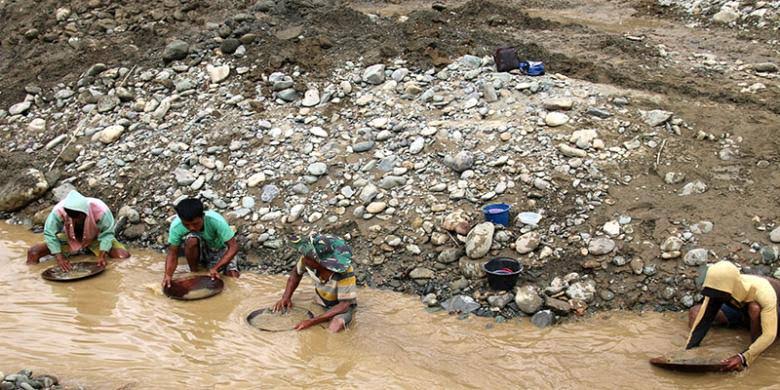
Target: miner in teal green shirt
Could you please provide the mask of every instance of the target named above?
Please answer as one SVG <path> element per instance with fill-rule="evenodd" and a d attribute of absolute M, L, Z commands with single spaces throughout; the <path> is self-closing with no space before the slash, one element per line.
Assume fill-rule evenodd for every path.
<path fill-rule="evenodd" d="M 123 259 L 130 256 L 125 247 L 115 239 L 115 223 L 114 218 L 108 206 L 99 199 L 84 196 L 74 189 L 64 199 L 54 206 L 46 220 L 44 227 L 44 243 L 33 245 L 28 251 L 27 264 L 37 264 L 42 257 L 53 255 L 61 269 L 67 272 L 71 269 L 71 265 L 66 256 L 78 254 L 82 252 L 90 252 L 97 256 L 99 265 L 105 266 L 107 257 L 118 259 Z"/>
<path fill-rule="evenodd" d="M 190 271 L 197 272 L 201 266 L 208 268 L 211 278 L 219 278 L 220 273 L 233 277 L 239 277 L 239 273 L 236 256 L 239 249 L 235 234 L 226 221 L 219 213 L 212 211 L 204 211 L 204 207 L 200 199 L 188 198 L 182 200 L 175 205 L 177 216 L 172 222 L 169 229 L 168 249 L 163 282 L 163 287 L 169 287 L 178 262 L 178 257 L 182 255 L 187 259 Z"/>

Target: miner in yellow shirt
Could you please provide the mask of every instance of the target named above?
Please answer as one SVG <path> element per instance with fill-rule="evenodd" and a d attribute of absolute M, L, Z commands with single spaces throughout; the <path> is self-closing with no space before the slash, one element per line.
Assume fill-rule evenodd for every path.
<path fill-rule="evenodd" d="M 721 261 L 709 267 L 704 280 L 702 294 L 704 298 L 702 304 L 694 307 L 690 310 L 691 330 L 686 349 L 694 348 L 699 345 L 712 325 L 726 325 L 734 327 L 746 327 L 750 329 L 752 343 L 746 350 L 723 361 L 724 371 L 738 371 L 752 364 L 759 355 L 776 340 L 778 322 L 778 291 L 780 291 L 780 281 L 755 275 L 742 275 L 739 270 L 732 262 Z"/>

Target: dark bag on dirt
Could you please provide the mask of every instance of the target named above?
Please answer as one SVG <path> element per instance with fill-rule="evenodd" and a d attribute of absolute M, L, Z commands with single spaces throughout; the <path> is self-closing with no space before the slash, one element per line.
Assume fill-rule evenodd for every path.
<path fill-rule="evenodd" d="M 500 48 L 496 49 L 493 56 L 497 71 L 500 72 L 507 72 L 514 69 L 518 69 L 519 64 L 519 60 L 517 56 L 517 49 L 510 47 Z"/>

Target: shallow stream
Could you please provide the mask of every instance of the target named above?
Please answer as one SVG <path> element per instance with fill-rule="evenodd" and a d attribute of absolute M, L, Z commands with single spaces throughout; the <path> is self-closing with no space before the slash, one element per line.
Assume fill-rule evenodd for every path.
<path fill-rule="evenodd" d="M 71 283 L 46 282 L 39 275 L 52 261 L 35 266 L 25 266 L 25 248 L 42 238 L 22 228 L 0 223 L 0 371 L 8 373 L 25 368 L 62 377 L 66 385 L 82 385 L 89 389 L 138 388 L 174 389 L 249 388 L 558 388 L 683 388 L 730 389 L 738 387 L 777 387 L 777 369 L 780 365 L 780 349 L 770 349 L 747 372 L 736 374 L 678 374 L 651 367 L 647 361 L 652 357 L 682 349 L 687 332 L 684 313 L 608 313 L 546 329 L 537 329 L 524 319 L 496 325 L 492 320 L 473 317 L 463 320 L 445 313 L 427 314 L 417 297 L 361 288 L 355 322 L 347 332 L 333 335 L 321 327 L 299 332 L 262 332 L 247 325 L 246 316 L 255 309 L 271 306 L 283 291 L 285 278 L 244 273 L 239 280 L 227 280 L 224 292 L 216 297 L 192 302 L 175 301 L 162 296 L 159 286 L 163 270 L 163 254 L 134 248 L 132 258 L 119 262 L 110 261 L 107 271 L 93 278 Z M 748 343 L 748 332 L 716 330 L 705 341 L 710 352 L 726 357 Z M 293 301 L 311 308 L 312 284 L 302 283 Z"/>

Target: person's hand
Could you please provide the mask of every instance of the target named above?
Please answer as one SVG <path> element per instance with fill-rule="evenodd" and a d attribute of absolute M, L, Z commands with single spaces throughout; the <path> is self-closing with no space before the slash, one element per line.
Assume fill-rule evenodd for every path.
<path fill-rule="evenodd" d="M 720 371 L 740 371 L 745 368 L 742 359 L 739 355 L 735 355 L 727 359 L 720 361 L 723 366 Z"/>
<path fill-rule="evenodd" d="M 220 279 L 220 277 L 219 272 L 217 268 L 212 268 L 210 269 L 209 270 L 209 276 L 210 276 L 212 280 Z"/>
<path fill-rule="evenodd" d="M 163 289 L 168 288 L 170 288 L 172 280 L 172 277 L 173 276 L 165 274 L 162 283 L 162 287 Z"/>
<path fill-rule="evenodd" d="M 314 325 L 314 323 L 310 320 L 312 319 L 308 319 L 300 322 L 294 327 L 295 330 L 300 331 L 308 328 Z"/>
<path fill-rule="evenodd" d="M 106 252 L 101 252 L 98 257 L 97 265 L 100 267 L 105 267 L 107 263 L 106 258 Z"/>
<path fill-rule="evenodd" d="M 285 311 L 293 307 L 293 303 L 292 303 L 291 299 L 281 298 L 278 302 L 274 304 L 272 309 L 274 311 L 272 312 Z"/>
<path fill-rule="evenodd" d="M 70 262 L 63 256 L 59 254 L 56 258 L 57 263 L 60 269 L 64 272 L 69 272 L 72 270 L 72 266 Z"/>

